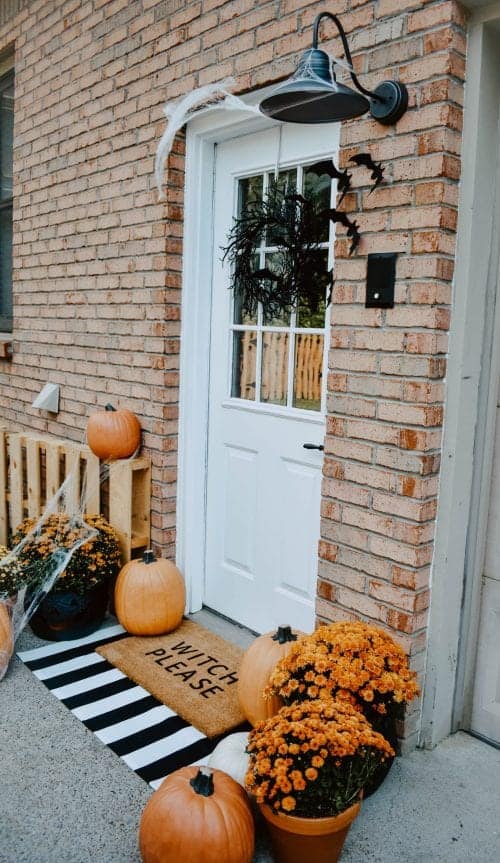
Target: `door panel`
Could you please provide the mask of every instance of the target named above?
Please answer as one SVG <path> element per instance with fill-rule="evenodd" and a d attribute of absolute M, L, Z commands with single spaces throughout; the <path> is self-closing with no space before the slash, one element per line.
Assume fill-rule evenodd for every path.
<path fill-rule="evenodd" d="M 234 139 L 217 146 L 214 209 L 214 248 L 207 477 L 205 604 L 259 632 L 285 622 L 304 629 L 313 628 L 320 515 L 322 452 L 303 448 L 304 443 L 324 443 L 326 289 L 330 234 L 321 237 L 316 278 L 325 279 L 325 302 L 311 312 L 303 300 L 296 311 L 266 317 L 261 305 L 255 315 L 245 313 L 230 288 L 232 274 L 221 259 L 233 218 L 265 193 L 272 178 L 279 144 L 281 149 L 279 181 L 292 191 L 313 190 L 329 207 L 334 191 L 329 180 L 308 168 L 335 154 L 338 131 L 335 126 L 319 130 L 312 145 L 306 129 L 283 127 L 280 143 L 278 129 Z M 277 238 L 264 237 L 256 252 L 256 269 L 273 266 Z"/>
<path fill-rule="evenodd" d="M 472 730 L 500 746 L 500 533 L 498 529 L 500 516 L 500 403 L 497 409 L 493 470 L 491 484 L 485 556 L 483 571 L 479 632 L 471 723 Z"/>

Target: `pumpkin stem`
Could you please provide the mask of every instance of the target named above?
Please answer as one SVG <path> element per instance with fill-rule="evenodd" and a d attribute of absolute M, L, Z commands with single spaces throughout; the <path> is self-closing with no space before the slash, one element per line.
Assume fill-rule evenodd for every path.
<path fill-rule="evenodd" d="M 116 412 L 116 409 L 109 403 L 105 405 L 105 411 L 112 412 Z"/>
<path fill-rule="evenodd" d="M 153 549 L 148 549 L 144 551 L 142 559 L 143 563 L 149 564 L 155 562 L 156 560 Z"/>
<path fill-rule="evenodd" d="M 196 776 L 190 780 L 190 784 L 196 793 L 202 796 L 207 797 L 211 796 L 214 792 L 214 785 L 212 771 L 207 767 L 200 767 L 200 768 Z"/>
<path fill-rule="evenodd" d="M 278 641 L 279 644 L 283 644 L 289 642 L 297 640 L 297 635 L 293 633 L 291 627 L 288 625 L 280 625 L 277 630 L 275 634 L 272 636 L 272 640 Z"/>

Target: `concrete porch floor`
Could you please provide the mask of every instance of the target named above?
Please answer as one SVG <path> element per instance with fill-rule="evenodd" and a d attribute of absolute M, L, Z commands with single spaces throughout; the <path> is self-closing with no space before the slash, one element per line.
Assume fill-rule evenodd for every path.
<path fill-rule="evenodd" d="M 75 718 L 16 657 L 0 687 L 0 863 L 139 863 L 137 832 L 141 811 L 153 790 Z M 472 863 L 489 863 L 500 858 L 500 752 L 462 732 L 447 739 L 433 751 L 418 751 L 397 760 L 383 786 L 365 804 L 349 835 L 341 859 L 343 863 Z M 202 611 L 195 619 L 224 636 L 245 646 L 252 639 L 251 633 Z M 259 822 L 255 863 L 272 863 L 265 828 Z M 18 641 L 16 650 L 30 649 L 41 644 L 27 628 Z"/>

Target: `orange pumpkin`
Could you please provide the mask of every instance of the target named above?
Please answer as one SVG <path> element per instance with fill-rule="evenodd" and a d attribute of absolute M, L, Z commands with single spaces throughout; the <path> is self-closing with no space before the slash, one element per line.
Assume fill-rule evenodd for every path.
<path fill-rule="evenodd" d="M 238 696 L 241 710 L 250 723 L 254 726 L 258 721 L 267 719 L 277 714 L 283 703 L 282 699 L 278 696 L 264 697 L 263 692 L 278 661 L 289 653 L 291 646 L 302 632 L 293 632 L 289 625 L 279 626 L 276 632 L 270 632 L 262 635 L 255 640 L 246 651 L 243 657 L 238 676 Z"/>
<path fill-rule="evenodd" d="M 108 404 L 105 409 L 94 413 L 89 417 L 87 428 L 87 439 L 89 447 L 95 455 L 104 460 L 127 458 L 133 455 L 140 446 L 141 438 L 141 428 L 137 417 L 133 412 L 125 408 L 115 409 L 112 405 Z"/>
<path fill-rule="evenodd" d="M 13 650 L 13 633 L 10 613 L 6 605 L 0 601 L 0 680 L 2 679 L 7 669 Z"/>
<path fill-rule="evenodd" d="M 189 766 L 180 769 L 168 776 L 150 798 L 142 815 L 139 830 L 139 846 L 143 863 L 251 863 L 254 847 L 254 830 L 252 812 L 246 794 L 241 786 L 224 772 L 204 767 Z"/>
<path fill-rule="evenodd" d="M 142 560 L 130 560 L 121 570 L 116 581 L 114 594 L 115 612 L 120 623 L 131 634 L 141 636 L 154 636 L 170 632 L 180 624 L 184 613 L 186 598 L 185 585 L 181 573 L 172 562 L 162 559 L 156 559 L 151 549 L 143 554 Z"/>

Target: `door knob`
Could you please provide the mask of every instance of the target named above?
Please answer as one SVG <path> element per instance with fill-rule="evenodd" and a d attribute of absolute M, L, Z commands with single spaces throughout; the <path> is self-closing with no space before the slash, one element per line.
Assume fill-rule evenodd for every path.
<path fill-rule="evenodd" d="M 324 447 L 322 444 L 304 443 L 303 448 L 310 450 L 315 450 L 324 451 Z"/>

